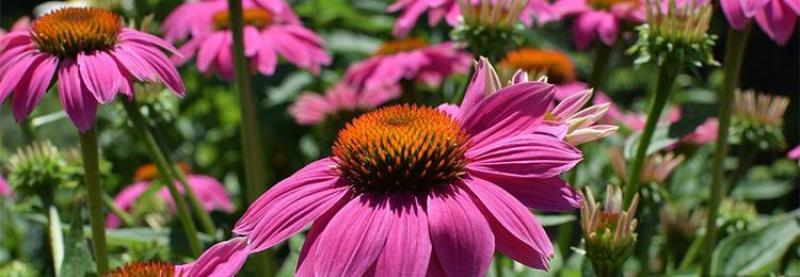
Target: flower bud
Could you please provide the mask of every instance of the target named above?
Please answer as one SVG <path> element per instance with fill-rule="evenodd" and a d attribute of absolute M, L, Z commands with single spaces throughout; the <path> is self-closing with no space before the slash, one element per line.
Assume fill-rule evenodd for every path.
<path fill-rule="evenodd" d="M 749 90 L 744 92 L 736 91 L 734 102 L 734 111 L 731 135 L 732 143 L 743 145 L 746 147 L 755 147 L 759 150 L 781 150 L 786 148 L 786 143 L 783 134 L 783 116 L 789 104 L 789 99 L 786 97 L 759 93 Z"/>
<path fill-rule="evenodd" d="M 634 250 L 637 235 L 635 231 L 638 221 L 634 218 L 639 200 L 638 194 L 636 194 L 627 210 L 623 210 L 622 191 L 616 187 L 608 185 L 605 202 L 602 207 L 595 200 L 589 188 L 583 195 L 586 201 L 581 210 L 581 225 L 583 232 L 586 254 L 598 276 L 616 276 L 620 274 L 624 263 Z"/>

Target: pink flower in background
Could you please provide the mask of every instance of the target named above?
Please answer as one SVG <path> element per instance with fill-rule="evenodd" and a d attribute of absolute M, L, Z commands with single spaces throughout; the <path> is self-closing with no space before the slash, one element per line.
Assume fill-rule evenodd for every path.
<path fill-rule="evenodd" d="M 422 39 L 410 38 L 396 41 L 385 42 L 372 57 L 352 65 L 348 68 L 343 79 L 355 88 L 371 90 L 383 87 L 397 86 L 401 80 L 418 81 L 431 86 L 438 86 L 446 76 L 456 73 L 467 73 L 471 59 L 470 54 L 456 49 L 453 44 L 448 42 L 444 43 L 429 45 Z"/>
<path fill-rule="evenodd" d="M 205 210 L 209 211 L 218 210 L 230 213 L 234 212 L 235 209 L 223 185 L 218 181 L 212 177 L 201 175 L 188 175 L 187 181 L 192 190 L 196 195 Z M 118 207 L 126 211 L 130 211 L 141 198 L 144 193 L 150 188 L 152 182 L 148 180 L 137 182 L 128 186 L 115 196 L 114 201 Z M 159 197 L 165 201 L 174 211 L 174 201 L 167 187 L 162 187 L 158 192 Z M 121 224 L 120 220 L 115 214 L 109 214 L 106 219 L 106 228 L 118 228 Z M 180 183 L 176 182 L 179 191 L 183 194 L 184 190 Z"/>
<path fill-rule="evenodd" d="M 645 15 L 644 2 L 640 0 L 557 0 L 551 7 L 559 17 L 575 17 L 575 21 L 573 27 L 574 39 L 577 49 L 587 49 L 595 39 L 599 39 L 602 43 L 608 46 L 613 46 L 619 35 L 620 29 L 623 22 L 638 24 L 645 20 Z"/>
<path fill-rule="evenodd" d="M 797 19 L 800 14 L 800 1 L 794 0 L 720 0 L 720 5 L 730 25 L 735 29 L 742 30 L 753 17 L 762 30 L 773 40 L 780 45 L 785 45 L 791 37 L 797 24 Z"/>
<path fill-rule="evenodd" d="M 184 94 L 184 86 L 176 70 L 162 50 L 177 52 L 170 44 L 155 36 L 124 27 L 119 17 L 111 12 L 96 8 L 64 8 L 41 17 L 32 23 L 29 31 L 15 31 L 2 36 L 0 42 L 0 103 L 13 93 L 12 104 L 14 117 L 18 121 L 25 119 L 42 98 L 56 75 L 59 95 L 65 112 L 82 133 L 93 127 L 98 104 L 108 104 L 120 93 L 133 98 L 133 81 L 162 82 L 180 97 Z"/>
<path fill-rule="evenodd" d="M 273 75 L 280 56 L 299 67 L 317 74 L 321 66 L 331 63 L 331 58 L 325 50 L 323 40 L 310 30 L 303 27 L 289 6 L 281 0 L 243 0 L 243 6 L 245 55 L 254 69 L 265 75 Z M 173 58 L 180 66 L 195 57 L 199 72 L 207 73 L 217 73 L 223 78 L 229 80 L 233 78 L 234 70 L 232 47 L 232 34 L 229 30 L 229 17 L 226 0 L 212 0 L 185 3 L 180 6 L 165 19 L 162 29 L 167 39 L 173 41 L 190 37 L 179 49 L 182 55 Z"/>
<path fill-rule="evenodd" d="M 10 186 L 5 179 L 1 176 L 0 177 L 0 196 L 5 197 L 11 196 L 12 195 L 12 191 Z"/>
<path fill-rule="evenodd" d="M 687 143 L 697 145 L 702 145 L 715 142 L 717 138 L 718 132 L 718 127 L 719 123 L 717 118 L 708 118 L 691 133 L 683 137 L 681 140 L 682 143 Z"/>
<path fill-rule="evenodd" d="M 187 264 L 174 266 L 175 276 L 209 276 L 213 277 L 234 276 L 241 268 L 247 259 L 251 250 L 250 246 L 246 239 L 241 237 L 237 237 L 223 242 L 218 243 L 208 249 L 195 261 Z"/>
<path fill-rule="evenodd" d="M 323 94 L 319 94 L 314 92 L 307 92 L 301 95 L 289 109 L 289 113 L 293 116 L 296 122 L 302 125 L 314 125 L 323 122 L 328 116 L 332 116 L 341 111 L 366 111 L 371 110 L 393 99 L 398 98 L 401 94 L 400 88 L 396 86 L 366 90 L 357 90 L 344 82 L 340 82 Z"/>
<path fill-rule="evenodd" d="M 22 16 L 24 17 L 21 17 L 16 21 L 14 23 L 11 27 L 9 31 L 11 32 L 28 30 L 30 27 L 30 18 L 26 16 Z M 0 28 L 0 38 L 8 32 L 4 29 Z"/>
<path fill-rule="evenodd" d="M 433 276 L 481 276 L 486 273 L 495 250 L 528 266 L 546 270 L 554 251 L 546 233 L 528 208 L 550 211 L 570 210 L 580 206 L 583 199 L 558 176 L 582 160 L 582 154 L 573 146 L 551 136 L 532 133 L 542 122 L 555 90 L 552 85 L 540 82 L 523 82 L 492 92 L 482 68 L 488 66 L 484 59 L 468 87 L 464 100 L 454 116 L 434 108 L 409 105 L 387 107 L 361 116 L 340 131 L 331 157 L 314 162 L 274 186 L 253 203 L 235 226 L 234 233 L 247 237 L 253 251 L 261 251 L 274 246 L 312 224 L 300 256 L 297 275 L 356 276 L 366 275 Z"/>
<path fill-rule="evenodd" d="M 506 55 L 498 64 L 499 75 L 502 80 L 508 80 L 520 70 L 525 72 L 533 79 L 537 79 L 543 77 L 547 77 L 547 82 L 556 85 L 557 90 L 555 96 L 558 101 L 562 100 L 569 96 L 587 89 L 588 85 L 578 80 L 577 76 L 577 72 L 571 58 L 565 53 L 557 50 L 530 48 L 521 48 L 508 52 Z"/>
<path fill-rule="evenodd" d="M 800 145 L 798 145 L 787 153 L 787 156 L 789 159 L 798 160 L 799 165 L 800 163 Z"/>
<path fill-rule="evenodd" d="M 459 5 L 458 0 L 398 0 L 388 7 L 388 12 L 400 12 L 400 15 L 395 22 L 393 33 L 394 37 L 406 37 L 422 15 L 427 12 L 428 26 L 435 26 L 444 18 L 447 24 L 451 26 L 457 25 L 462 15 Z M 526 26 L 531 26 L 533 22 L 534 17 L 538 17 L 540 22 L 545 22 L 555 20 L 557 16 L 550 8 L 550 5 L 544 0 L 530 0 L 525 7 L 519 14 L 519 20 Z M 470 2 L 476 7 L 486 0 L 465 0 Z M 500 2 L 503 0 L 490 0 L 493 2 Z"/>
<path fill-rule="evenodd" d="M 646 114 L 635 113 L 622 111 L 609 97 L 601 92 L 596 92 L 596 95 L 594 99 L 594 104 L 610 103 L 610 105 L 604 121 L 613 124 L 617 124 L 633 131 L 639 131 L 643 129 L 646 121 Z M 679 121 L 681 117 L 681 112 L 680 108 L 676 106 L 671 106 L 662 116 L 659 122 L 664 123 L 673 123 Z"/>

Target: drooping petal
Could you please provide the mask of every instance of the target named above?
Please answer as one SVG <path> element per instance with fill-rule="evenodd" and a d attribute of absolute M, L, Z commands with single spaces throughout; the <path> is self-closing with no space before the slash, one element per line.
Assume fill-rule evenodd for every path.
<path fill-rule="evenodd" d="M 316 255 L 318 246 L 319 236 L 325 229 L 330 221 L 338 212 L 344 206 L 351 201 L 352 197 L 353 196 L 349 195 L 344 197 L 331 208 L 316 219 L 307 234 L 298 259 L 297 268 L 295 275 L 299 277 L 314 277 L 314 266 L 317 260 L 317 256 Z"/>
<path fill-rule="evenodd" d="M 98 103 L 89 90 L 83 85 L 77 63 L 71 59 L 66 59 L 61 64 L 58 74 L 58 87 L 61 104 L 67 115 L 81 132 L 91 129 L 94 125 Z"/>
<path fill-rule="evenodd" d="M 197 260 L 189 264 L 176 266 L 176 276 L 235 276 L 240 270 L 252 251 L 246 238 L 242 237 L 238 237 L 216 244 L 203 253 Z"/>
<path fill-rule="evenodd" d="M 58 63 L 58 57 L 41 54 L 31 65 L 31 67 L 28 71 L 22 78 L 14 91 L 12 102 L 14 116 L 17 122 L 24 120 L 32 111 L 42 98 L 49 87 Z"/>
<path fill-rule="evenodd" d="M 745 15 L 739 2 L 739 0 L 720 0 L 720 5 L 722 10 L 730 25 L 735 29 L 740 30 L 745 27 L 750 18 Z"/>
<path fill-rule="evenodd" d="M 794 30 L 797 24 L 797 16 L 783 1 L 777 0 L 770 1 L 763 9 L 759 10 L 755 16 L 756 21 L 764 32 L 773 40 L 778 44 L 782 46 L 786 44 L 794 33 Z"/>
<path fill-rule="evenodd" d="M 552 244 L 542 226 L 525 206 L 503 189 L 489 182 L 476 178 L 465 179 L 466 188 L 477 198 L 482 205 L 482 210 L 486 216 L 495 235 L 497 249 L 502 253 L 519 262 L 538 269 L 547 270 L 549 261 L 553 254 Z"/>
<path fill-rule="evenodd" d="M 435 255 L 447 276 L 484 276 L 490 264 L 494 250 L 494 237 L 488 223 L 467 192 L 458 186 L 450 185 L 428 195 L 428 212 L 430 228 L 430 234 Z"/>
<path fill-rule="evenodd" d="M 96 51 L 91 54 L 80 53 L 77 58 L 77 62 L 83 82 L 98 102 L 104 104 L 111 102 L 119 91 L 122 84 L 121 80 L 123 76 L 117 67 L 113 58 L 104 51 Z"/>
<path fill-rule="evenodd" d="M 160 81 L 176 95 L 182 98 L 185 94 L 185 86 L 176 68 L 167 56 L 161 51 L 151 47 L 140 47 L 134 44 L 130 47 L 140 55 L 144 60 L 146 62 L 151 65 L 158 75 Z"/>
<path fill-rule="evenodd" d="M 507 138 L 477 150 L 468 149 L 466 156 L 471 161 L 467 166 L 467 170 L 472 174 L 494 181 L 500 181 L 508 179 L 525 179 L 529 180 L 544 179 L 554 177 L 571 168 L 583 158 L 580 151 L 573 146 L 550 136 L 535 134 L 523 134 Z"/>
<path fill-rule="evenodd" d="M 541 122 L 546 111 L 552 100 L 555 86 L 541 82 L 529 82 L 514 85 L 504 88 L 489 96 L 470 111 L 461 110 L 462 126 L 471 137 L 474 150 L 506 137 L 533 129 L 537 124 Z"/>
<path fill-rule="evenodd" d="M 422 276 L 427 272 L 430 260 L 432 248 L 427 217 L 421 200 L 415 196 L 404 195 L 390 197 L 388 209 L 391 214 L 392 227 L 387 238 L 386 244 L 375 265 L 375 276 Z"/>
<path fill-rule="evenodd" d="M 508 182 L 491 182 L 504 189 L 527 207 L 533 209 L 544 211 L 565 211 L 579 208 L 582 204 L 582 197 L 570 185 L 563 181 L 560 177 L 556 176 L 551 178 L 538 180 L 534 182 L 529 182 L 520 180 Z"/>
<path fill-rule="evenodd" d="M 0 78 L 0 102 L 3 102 L 20 83 L 24 76 L 30 74 L 31 69 L 30 67 L 36 62 L 41 60 L 41 56 L 33 51 L 29 51 L 24 53 L 23 57 L 19 58 L 16 63 L 9 64 L 7 69 L 5 70 L 3 78 Z"/>
<path fill-rule="evenodd" d="M 330 159 L 323 159 L 307 166 L 275 186 L 256 200 L 248 209 L 235 226 L 234 233 L 248 236 L 251 240 L 253 251 L 259 251 L 273 246 L 300 231 L 329 209 L 347 193 L 349 186 L 341 184 L 337 176 L 331 172 L 333 163 Z"/>
<path fill-rule="evenodd" d="M 317 243 L 319 244 L 315 254 L 317 258 L 314 267 L 314 273 L 318 276 L 361 276 L 367 272 L 382 252 L 390 230 L 393 229 L 392 215 L 385 197 L 381 197 L 366 195 L 361 195 L 348 203 L 333 217 L 319 237 Z"/>

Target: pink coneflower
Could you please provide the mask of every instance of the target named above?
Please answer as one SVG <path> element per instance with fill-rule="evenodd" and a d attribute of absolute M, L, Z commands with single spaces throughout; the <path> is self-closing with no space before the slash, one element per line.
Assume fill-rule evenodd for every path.
<path fill-rule="evenodd" d="M 692 132 L 682 138 L 681 141 L 683 143 L 687 143 L 697 145 L 702 145 L 710 143 L 715 142 L 717 138 L 718 130 L 719 123 L 717 118 L 708 118 Z"/>
<path fill-rule="evenodd" d="M 223 185 L 218 181 L 212 177 L 201 175 L 192 174 L 187 176 L 187 181 L 192 190 L 197 196 L 204 209 L 208 211 L 218 210 L 230 213 L 234 212 L 235 209 Z M 136 182 L 128 186 L 115 196 L 114 201 L 118 207 L 126 211 L 132 210 L 137 202 L 142 200 L 142 196 L 151 186 L 153 180 L 158 176 L 154 175 L 141 174 L 141 169 L 137 173 Z M 167 187 L 163 187 L 158 191 L 158 195 L 173 211 L 175 206 L 174 201 Z M 106 228 L 118 228 L 121 224 L 120 220 L 115 214 L 109 214 L 106 219 Z M 184 193 L 183 186 L 179 184 L 175 184 L 180 192 Z M 155 166 L 149 165 L 141 168 L 153 168 Z"/>
<path fill-rule="evenodd" d="M 401 80 L 418 81 L 433 86 L 438 86 L 446 76 L 456 73 L 467 73 L 471 59 L 468 54 L 455 48 L 453 44 L 448 42 L 430 45 L 426 41 L 416 38 L 409 38 L 401 40 L 385 42 L 375 53 L 372 57 L 350 66 L 345 74 L 344 80 L 356 88 L 369 90 L 384 87 L 396 86 Z"/>
<path fill-rule="evenodd" d="M 787 156 L 789 159 L 798 160 L 799 165 L 800 163 L 800 145 L 799 145 L 795 147 L 787 153 Z"/>
<path fill-rule="evenodd" d="M 444 18 L 447 24 L 451 26 L 457 25 L 462 15 L 458 0 L 398 0 L 388 7 L 388 12 L 400 12 L 400 16 L 396 20 L 393 31 L 394 37 L 405 37 L 417 23 L 420 17 L 427 12 L 428 26 L 435 26 Z M 526 26 L 531 26 L 535 16 L 541 24 L 542 23 L 556 19 L 557 15 L 551 10 L 548 2 L 543 0 L 529 0 L 522 10 L 520 11 L 518 19 Z M 477 8 L 484 2 L 490 3 L 507 2 L 502 0 L 465 0 L 465 2 L 469 1 L 473 6 Z"/>
<path fill-rule="evenodd" d="M 601 92 L 596 92 L 596 95 L 594 99 L 594 104 L 600 104 L 609 103 L 610 105 L 604 121 L 610 123 L 618 125 L 634 131 L 641 131 L 644 127 L 647 115 L 639 113 L 627 112 L 622 110 L 606 95 Z M 659 122 L 662 123 L 674 123 L 680 120 L 681 116 L 681 108 L 674 106 L 668 109 L 665 114 L 663 114 Z"/>
<path fill-rule="evenodd" d="M 0 196 L 5 197 L 11 196 L 12 195 L 12 191 L 10 186 L 5 179 L 1 176 L 0 177 Z"/>
<path fill-rule="evenodd" d="M 581 161 L 582 155 L 575 147 L 551 136 L 532 133 L 543 120 L 555 90 L 552 85 L 541 82 L 518 83 L 491 93 L 487 90 L 483 59 L 469 86 L 457 117 L 431 107 L 407 105 L 386 107 L 357 118 L 341 130 L 332 150 L 334 156 L 314 162 L 276 185 L 252 204 L 233 229 L 235 233 L 247 237 L 253 251 L 261 251 L 279 243 L 313 223 L 301 253 L 297 275 L 352 276 L 420 276 L 424 275 L 479 276 L 485 274 L 495 250 L 528 266 L 546 270 L 554 251 L 547 235 L 528 208 L 558 212 L 580 207 L 582 199 L 558 176 Z"/>
<path fill-rule="evenodd" d="M 214 277 L 221 276 L 234 276 L 241 268 L 252 250 L 246 238 L 238 237 L 222 242 L 218 243 L 208 249 L 196 260 L 188 264 L 174 266 L 175 276 L 210 276 Z"/>
<path fill-rule="evenodd" d="M 644 1 L 639 0 L 558 0 L 552 5 L 552 9 L 558 14 L 565 17 L 574 16 L 575 20 L 573 27 L 574 39 L 576 46 L 580 49 L 587 49 L 595 39 L 599 39 L 602 43 L 608 46 L 612 46 L 616 42 L 619 32 L 620 26 L 623 22 L 636 23 L 642 23 L 645 19 Z"/>
<path fill-rule="evenodd" d="M 796 0 L 721 0 L 720 5 L 728 21 L 733 28 L 739 30 L 743 29 L 752 18 L 754 18 L 763 31 L 773 40 L 780 45 L 785 45 L 791 37 L 797 24 L 797 18 L 800 13 L 800 3 Z"/>
<path fill-rule="evenodd" d="M 533 79 L 537 79 L 541 77 L 547 77 L 548 82 L 556 85 L 557 89 L 555 96 L 556 99 L 561 100 L 577 92 L 583 91 L 588 88 L 588 84 L 578 81 L 575 67 L 570 57 L 565 53 L 555 50 L 549 50 L 530 48 L 521 48 L 510 52 L 502 59 L 498 65 L 501 79 L 508 80 L 516 71 L 521 70 L 525 72 Z"/>
<path fill-rule="evenodd" d="M 327 118 L 335 115 L 341 112 L 349 112 L 368 111 L 374 109 L 390 100 L 397 98 L 402 94 L 399 86 L 395 86 L 366 90 L 357 90 L 345 82 L 340 82 L 332 87 L 323 95 L 312 92 L 307 92 L 301 95 L 289 109 L 289 113 L 293 116 L 297 123 L 304 125 L 313 125 L 321 123 Z"/>
<path fill-rule="evenodd" d="M 324 49 L 324 42 L 312 31 L 303 27 L 289 6 L 281 0 L 243 0 L 244 40 L 245 55 L 254 69 L 265 75 L 273 75 L 278 61 L 279 54 L 288 61 L 304 69 L 317 73 L 322 65 L 330 64 L 331 59 Z M 229 30 L 229 16 L 226 0 L 212 0 L 183 3 L 165 19 L 162 29 L 166 39 L 173 41 L 190 37 L 179 50 L 183 57 L 176 57 L 175 61 L 180 65 L 195 57 L 199 71 L 205 73 L 217 73 L 223 78 L 229 80 L 233 78 L 234 68 L 232 46 L 232 34 Z"/>
<path fill-rule="evenodd" d="M 177 52 L 170 44 L 155 36 L 124 27 L 120 17 L 108 11 L 97 8 L 64 8 L 48 14 L 34 21 L 29 31 L 14 31 L 0 38 L 0 95 L 0 103 L 13 93 L 12 103 L 14 117 L 18 122 L 28 116 L 50 86 L 53 76 L 57 75 L 58 89 L 62 105 L 67 114 L 82 133 L 94 127 L 97 105 L 109 103 L 120 93 L 131 98 L 133 94 L 133 81 L 162 82 L 178 95 L 183 96 L 184 86 L 176 70 L 162 50 Z"/>

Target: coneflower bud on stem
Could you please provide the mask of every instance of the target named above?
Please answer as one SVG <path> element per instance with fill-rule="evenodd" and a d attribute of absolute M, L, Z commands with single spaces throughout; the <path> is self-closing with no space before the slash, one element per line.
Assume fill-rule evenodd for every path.
<path fill-rule="evenodd" d="M 638 204 L 638 194 L 636 194 L 627 210 L 622 209 L 622 195 L 620 190 L 613 186 L 608 185 L 605 202 L 603 206 L 596 202 L 589 188 L 583 195 L 586 201 L 580 211 L 581 217 L 581 226 L 583 233 L 586 253 L 597 276 L 604 277 L 614 277 L 622 275 L 622 268 L 628 257 L 632 254 L 637 238 L 635 231 L 638 221 L 634 218 Z"/>

